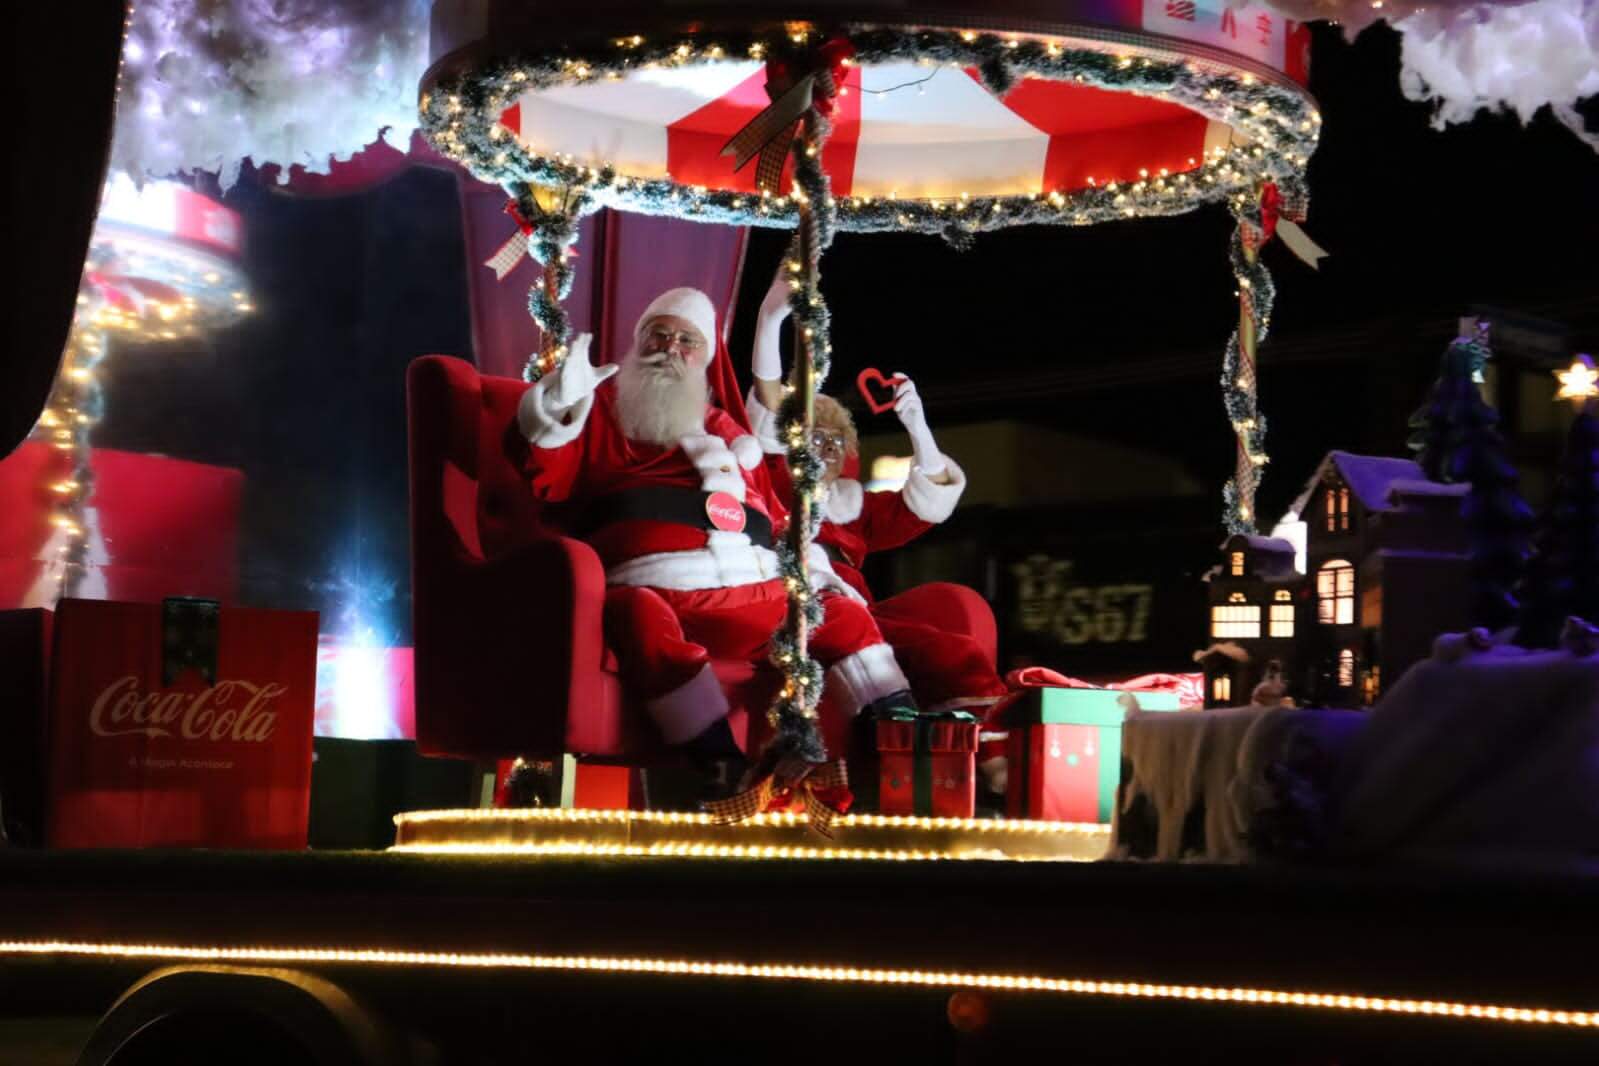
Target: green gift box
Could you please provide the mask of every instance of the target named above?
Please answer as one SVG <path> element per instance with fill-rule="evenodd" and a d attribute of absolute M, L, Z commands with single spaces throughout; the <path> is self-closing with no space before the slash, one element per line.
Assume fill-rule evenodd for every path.
<path fill-rule="evenodd" d="M 1181 709 L 1176 693 L 1141 692 L 1088 688 L 1032 688 L 1023 691 L 1001 714 L 1000 725 L 1008 734 L 1006 749 L 1008 766 L 1007 811 L 1010 817 L 1106 824 L 1112 820 L 1121 771 L 1121 727 L 1129 711 L 1175 712 Z"/>

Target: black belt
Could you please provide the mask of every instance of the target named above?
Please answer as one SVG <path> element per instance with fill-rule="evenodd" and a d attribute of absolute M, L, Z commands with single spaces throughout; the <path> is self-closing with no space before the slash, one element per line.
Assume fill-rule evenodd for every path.
<path fill-rule="evenodd" d="M 680 524 L 707 530 L 720 529 L 711 519 L 707 505 L 713 495 L 719 497 L 719 503 L 738 502 L 727 493 L 714 493 L 678 486 L 653 485 L 621 490 L 597 498 L 586 508 L 584 525 L 591 532 L 618 521 L 645 520 Z M 772 525 L 767 515 L 740 502 L 745 521 L 743 531 L 753 544 L 768 548 L 772 547 Z"/>

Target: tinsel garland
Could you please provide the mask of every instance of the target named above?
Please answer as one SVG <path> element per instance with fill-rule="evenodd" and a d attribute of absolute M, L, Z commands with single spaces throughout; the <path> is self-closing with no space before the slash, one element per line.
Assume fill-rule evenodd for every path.
<path fill-rule="evenodd" d="M 1085 225 L 1132 217 L 1170 216 L 1252 192 L 1259 181 L 1274 181 L 1299 214 L 1308 197 L 1303 172 L 1317 140 L 1321 118 L 1299 90 L 1247 74 L 1219 73 L 1196 62 L 1118 54 L 1109 43 L 1103 49 L 1069 48 L 1035 39 L 1007 38 L 988 33 L 853 26 L 845 32 L 859 64 L 920 61 L 975 68 L 989 89 L 1001 95 L 1022 77 L 1041 77 L 1170 100 L 1236 129 L 1252 143 L 1220 149 L 1187 172 L 1150 174 L 1135 182 L 1032 195 L 911 200 L 865 197 L 824 198 L 837 212 L 836 227 L 853 232 L 906 231 L 937 233 L 961 247 L 977 233 L 1023 224 Z M 686 34 L 665 42 L 625 36 L 600 45 L 566 46 L 556 52 L 499 60 L 441 80 L 421 96 L 419 107 L 426 136 L 436 149 L 467 166 L 477 177 L 518 189 L 530 183 L 584 187 L 598 205 L 705 221 L 793 228 L 800 213 L 793 197 L 689 188 L 668 179 L 631 178 L 566 157 L 532 155 L 498 120 L 524 91 L 616 79 L 635 71 L 759 60 L 789 39 L 782 29 L 770 31 Z"/>
<path fill-rule="evenodd" d="M 529 226 L 527 254 L 542 266 L 542 275 L 529 290 L 528 311 L 543 332 L 541 350 L 530 356 L 523 372 L 524 381 L 535 382 L 558 367 L 563 360 L 571 339 L 570 317 L 561 302 L 570 295 L 574 274 L 570 261 L 570 251 L 577 238 L 580 219 L 598 207 L 583 187 L 569 187 L 557 191 L 561 202 L 545 206 L 539 202 L 539 192 L 550 193 L 529 184 L 507 186 L 521 219 Z"/>
<path fill-rule="evenodd" d="M 795 194 L 808 209 L 784 256 L 790 284 L 789 300 L 796 337 L 796 352 L 807 352 L 811 368 L 809 381 L 804 380 L 803 359 L 797 358 L 777 416 L 786 451 L 793 494 L 795 530 L 777 543 L 778 569 L 790 597 L 785 620 L 771 640 L 771 660 L 786 678 L 768 714 L 775 733 L 762 757 L 773 766 L 789 758 L 820 764 L 828 755 L 814 723 L 824 683 L 823 669 L 807 652 L 805 634 L 822 624 L 824 609 L 812 586 L 807 562 L 808 548 L 822 521 L 820 501 L 825 464 L 811 442 L 814 397 L 821 388 L 830 368 L 830 317 L 819 287 L 819 260 L 834 237 L 836 222 L 829 177 L 821 163 L 821 150 L 832 128 L 829 118 L 814 108 L 806 113 L 801 134 L 793 146 Z"/>
<path fill-rule="evenodd" d="M 1249 465 L 1240 464 L 1238 475 L 1224 486 L 1224 522 L 1229 534 L 1254 534 L 1256 530 L 1253 502 L 1260 469 L 1269 461 L 1265 450 L 1266 420 L 1257 405 L 1257 378 L 1255 368 L 1243 358 L 1241 328 L 1235 327 L 1226 348 L 1220 381 L 1225 409 Z M 1253 258 L 1246 254 L 1246 239 L 1258 249 L 1263 232 L 1258 204 L 1233 202 L 1237 223 L 1230 244 L 1230 263 L 1253 326 L 1253 342 L 1256 352 L 1268 335 L 1276 289 L 1270 273 L 1257 253 Z"/>

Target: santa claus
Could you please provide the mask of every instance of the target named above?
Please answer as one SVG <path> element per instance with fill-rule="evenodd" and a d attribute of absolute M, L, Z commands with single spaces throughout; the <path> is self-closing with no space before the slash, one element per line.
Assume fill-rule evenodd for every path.
<path fill-rule="evenodd" d="M 860 570 L 868 554 L 905 545 L 951 516 L 967 482 L 961 468 L 938 450 L 913 381 L 896 374 L 893 409 L 910 437 L 914 463 L 901 490 L 866 492 L 854 475 L 859 465 L 858 436 L 849 411 L 830 396 L 816 396 L 812 442 L 824 464 L 823 520 L 808 561 L 815 582 L 847 584 L 866 604 L 875 600 Z M 916 697 L 931 710 L 964 708 L 982 717 L 1010 691 L 978 644 L 965 634 L 884 615 L 876 621 L 910 679 Z M 784 451 L 774 413 L 782 399 L 780 337 L 789 310 L 787 283 L 780 272 L 763 302 L 758 319 L 752 363 L 753 386 L 746 404 L 754 431 L 771 460 L 770 470 L 781 496 L 786 495 L 786 468 L 775 459 Z M 989 792 L 1004 792 L 1003 736 L 988 733 L 978 762 Z"/>
<path fill-rule="evenodd" d="M 519 426 L 532 445 L 526 470 L 533 492 L 543 500 L 572 502 L 607 572 L 604 628 L 626 685 L 640 697 L 667 742 L 678 747 L 707 777 L 707 799 L 731 792 L 748 767 L 726 720 L 729 704 L 710 665 L 711 658 L 765 659 L 767 643 L 785 614 L 787 600 L 772 543 L 787 514 L 773 494 L 760 443 L 726 411 L 712 406 L 709 370 L 716 356 L 717 317 L 711 301 L 700 291 L 679 287 L 657 297 L 639 319 L 630 349 L 618 365 L 591 366 L 588 335 L 577 337 L 562 367 L 527 390 L 519 406 Z M 909 700 L 908 683 L 866 606 L 834 590 L 821 591 L 824 622 L 810 633 L 810 652 L 827 669 L 829 687 L 854 710 Z"/>

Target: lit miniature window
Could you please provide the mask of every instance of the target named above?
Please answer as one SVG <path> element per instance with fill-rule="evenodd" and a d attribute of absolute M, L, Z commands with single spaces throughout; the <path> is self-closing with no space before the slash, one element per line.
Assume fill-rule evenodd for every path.
<path fill-rule="evenodd" d="M 1350 649 L 1341 649 L 1338 655 L 1337 684 L 1341 687 L 1347 688 L 1353 686 L 1355 682 L 1355 659 L 1354 652 Z"/>
<path fill-rule="evenodd" d="M 1229 604 L 1212 606 L 1212 637 L 1224 638 L 1258 639 L 1261 634 L 1261 609 L 1259 605 L 1239 604 Z"/>
<path fill-rule="evenodd" d="M 1225 703 L 1231 701 L 1231 676 L 1223 674 L 1212 678 L 1212 700 L 1216 703 Z"/>
<path fill-rule="evenodd" d="M 1292 603 L 1287 604 L 1273 603 L 1270 608 L 1269 625 L 1269 635 L 1274 638 L 1290 638 L 1294 636 L 1295 614 Z"/>
<path fill-rule="evenodd" d="M 1318 620 L 1321 624 L 1353 624 L 1354 580 L 1354 569 L 1347 560 L 1335 559 L 1324 564 L 1317 573 Z"/>
<path fill-rule="evenodd" d="M 1335 490 L 1329 486 L 1325 495 L 1325 513 L 1326 531 L 1331 532 L 1336 531 L 1337 527 L 1336 494 Z"/>
<path fill-rule="evenodd" d="M 1244 552 L 1240 551 L 1235 551 L 1230 554 L 1230 576 L 1243 576 L 1245 572 L 1245 561 Z"/>
<path fill-rule="evenodd" d="M 1347 532 L 1350 528 L 1350 490 L 1346 487 L 1341 487 L 1338 491 L 1338 530 Z"/>

